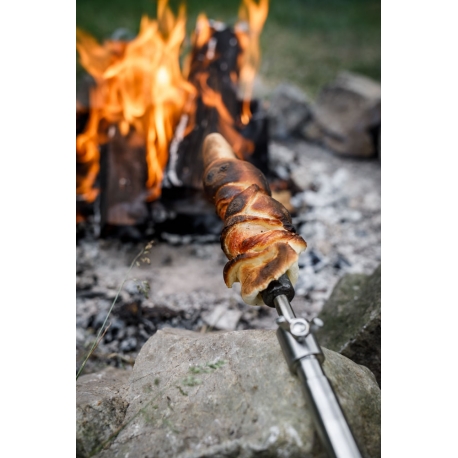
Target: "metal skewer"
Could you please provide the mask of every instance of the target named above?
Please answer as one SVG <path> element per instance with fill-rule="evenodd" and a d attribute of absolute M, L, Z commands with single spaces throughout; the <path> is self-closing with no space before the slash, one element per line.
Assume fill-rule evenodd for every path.
<path fill-rule="evenodd" d="M 298 376 L 302 383 L 303 389 L 307 402 L 311 407 L 315 425 L 319 436 L 325 449 L 331 458 L 362 458 L 361 454 L 333 389 L 322 368 L 324 355 L 319 344 L 313 334 L 314 323 L 309 322 L 303 318 L 297 318 L 290 303 L 294 296 L 294 289 L 287 276 L 283 275 L 276 281 L 271 282 L 267 289 L 261 293 L 265 304 L 271 307 L 275 307 L 279 315 L 277 319 L 278 328 L 276 333 L 285 358 L 290 370 Z"/>

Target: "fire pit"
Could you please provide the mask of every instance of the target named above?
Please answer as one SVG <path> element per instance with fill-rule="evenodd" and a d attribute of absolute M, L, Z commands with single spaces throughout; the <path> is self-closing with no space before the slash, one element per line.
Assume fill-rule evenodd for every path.
<path fill-rule="evenodd" d="M 267 172 L 267 118 L 259 101 L 252 99 L 252 87 L 259 60 L 259 35 L 267 15 L 267 2 L 245 2 L 238 22 L 233 26 L 210 20 L 203 13 L 199 16 L 191 42 L 193 48 L 180 69 L 180 48 L 185 36 L 185 15 L 182 7 L 175 17 L 165 0 L 158 4 L 157 21 L 143 16 L 138 36 L 132 40 L 108 40 L 102 46 L 85 32 L 77 29 L 77 47 L 82 64 L 96 82 L 89 90 L 89 111 L 77 110 L 77 223 L 86 220 L 92 215 L 92 222 L 99 225 L 98 231 L 101 236 L 120 232 L 146 236 L 153 225 L 158 233 L 175 226 L 178 232 L 188 231 L 215 234 L 213 212 L 202 198 L 202 143 L 207 134 L 219 131 L 231 144 L 239 157 L 252 162 Z M 195 228 L 185 219 L 196 220 Z M 177 219 L 171 225 L 165 222 Z"/>
<path fill-rule="evenodd" d="M 339 157 L 320 146 L 298 138 L 286 138 L 280 141 L 269 138 L 269 111 L 265 100 L 253 98 L 253 83 L 259 62 L 258 38 L 267 14 L 267 2 L 244 2 L 250 6 L 233 26 L 199 16 L 191 42 L 191 51 L 180 67 L 180 47 L 185 35 L 185 17 L 182 9 L 175 16 L 164 1 L 160 1 L 156 21 L 143 16 L 138 36 L 130 40 L 117 38 L 100 44 L 84 31 L 77 32 L 77 45 L 82 64 L 91 76 L 87 89 L 88 106 L 77 102 L 77 358 L 79 366 L 120 287 L 124 283 L 109 320 L 110 325 L 85 369 L 89 373 L 108 364 L 129 368 L 144 342 L 160 328 L 169 326 L 200 331 L 252 329 L 275 329 L 273 310 L 263 306 L 249 307 L 242 302 L 238 286 L 228 290 L 222 279 L 222 270 L 226 260 L 219 245 L 222 224 L 211 205 L 202 197 L 202 142 L 209 133 L 220 132 L 230 143 L 238 157 L 251 162 L 264 172 L 275 195 L 293 213 L 293 222 L 310 246 L 299 259 L 299 278 L 293 303 L 296 312 L 309 318 L 317 315 L 338 280 L 346 273 L 371 273 L 380 262 L 380 162 Z M 129 271 L 133 259 L 152 238 L 156 241 L 147 256 Z"/>

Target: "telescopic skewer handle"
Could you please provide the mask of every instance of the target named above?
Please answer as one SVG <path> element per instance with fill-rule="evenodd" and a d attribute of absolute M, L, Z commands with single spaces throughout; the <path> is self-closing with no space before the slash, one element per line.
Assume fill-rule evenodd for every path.
<path fill-rule="evenodd" d="M 279 326 L 277 330 L 277 337 L 290 370 L 297 374 L 302 383 L 307 403 L 311 407 L 316 428 L 323 445 L 331 458 L 362 458 L 361 454 L 349 426 L 335 393 L 321 366 L 324 356 L 320 346 L 312 332 L 312 327 L 308 321 L 302 318 L 297 319 L 289 301 L 294 297 L 294 290 L 287 276 L 283 275 L 280 279 L 270 284 L 268 288 L 261 293 L 264 301 L 268 306 L 275 307 L 279 315 L 277 322 Z"/>

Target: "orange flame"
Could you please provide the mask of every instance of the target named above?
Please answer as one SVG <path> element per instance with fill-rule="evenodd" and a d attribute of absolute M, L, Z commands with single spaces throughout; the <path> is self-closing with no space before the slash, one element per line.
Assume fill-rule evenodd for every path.
<path fill-rule="evenodd" d="M 229 143 L 232 147 L 235 153 L 240 159 L 244 159 L 248 155 L 252 153 L 254 149 L 254 145 L 253 142 L 246 139 L 234 128 L 234 120 L 223 102 L 222 95 L 209 87 L 207 83 L 208 75 L 200 74 L 198 77 L 199 88 L 202 96 L 202 100 L 206 106 L 216 108 L 219 114 L 218 125 L 218 130 Z"/>
<path fill-rule="evenodd" d="M 93 38 L 81 30 L 77 30 L 77 47 L 82 65 L 94 78 L 97 84 L 90 97 L 91 112 L 85 131 L 77 137 L 77 162 L 88 164 L 89 172 L 77 185 L 77 193 L 90 202 L 94 200 L 97 194 L 94 184 L 99 168 L 99 145 L 107 141 L 106 127 L 111 124 L 117 124 L 121 133 L 125 135 L 132 129 L 145 137 L 148 172 L 147 187 L 149 191 L 148 201 L 160 197 L 162 179 L 168 156 L 168 147 L 188 94 L 194 93 L 195 89 L 182 75 L 179 64 L 179 57 L 181 45 L 185 37 L 185 9 L 181 5 L 176 18 L 167 5 L 168 0 L 158 0 L 157 20 L 150 19 L 146 16 L 142 17 L 138 36 L 130 42 L 119 42 L 107 41 L 101 46 Z"/>
<path fill-rule="evenodd" d="M 188 55 L 182 72 L 179 63 L 180 49 L 185 37 L 185 8 L 181 4 L 176 17 L 168 6 L 168 0 L 158 0 L 157 20 L 142 16 L 137 37 L 131 42 L 108 40 L 101 44 L 84 31 L 77 29 L 77 48 L 82 66 L 94 77 L 96 84 L 90 94 L 90 116 L 85 129 L 76 139 L 77 162 L 84 165 L 87 173 L 77 178 L 77 195 L 88 202 L 93 202 L 98 194 L 95 183 L 99 170 L 100 153 L 98 147 L 108 141 L 109 126 L 117 125 L 122 136 L 134 131 L 144 138 L 148 171 L 146 186 L 149 192 L 148 201 L 160 197 L 163 174 L 168 158 L 168 149 L 181 115 L 185 114 L 189 119 L 185 134 L 194 129 L 197 93 L 201 95 L 203 103 L 218 110 L 218 130 L 230 143 L 239 157 L 244 158 L 254 150 L 254 144 L 242 136 L 236 129 L 234 120 L 225 105 L 220 94 L 208 85 L 208 75 L 202 74 L 194 82 L 197 87 L 187 81 L 191 61 Z M 250 104 L 254 79 L 260 62 L 259 37 L 268 13 L 268 0 L 242 0 L 235 32 L 242 50 L 238 63 L 239 72 L 232 71 L 229 76 L 234 85 L 238 84 L 243 102 L 241 121 L 246 125 L 251 117 Z M 197 17 L 196 31 L 192 39 L 193 46 L 199 48 L 208 43 L 207 60 L 215 59 L 212 38 L 212 27 L 204 13 Z"/>
<path fill-rule="evenodd" d="M 194 56 L 189 55 L 185 64 L 186 74 L 189 75 L 191 68 L 192 57 L 196 58 L 196 53 L 198 54 L 205 45 L 207 45 L 204 59 L 201 54 L 194 63 L 201 62 L 201 64 L 197 63 L 198 68 L 202 63 L 202 69 L 193 74 L 192 80 L 195 85 L 204 105 L 208 107 L 212 107 L 216 109 L 218 113 L 218 123 L 217 128 L 219 133 L 223 135 L 233 148 L 235 153 L 239 158 L 244 159 L 254 151 L 254 143 L 241 135 L 236 128 L 236 121 L 226 106 L 221 93 L 211 87 L 209 83 L 209 67 L 212 62 L 220 58 L 220 56 L 216 50 L 217 39 L 213 37 L 214 31 L 219 29 L 222 24 L 213 22 L 212 26 L 205 14 L 200 14 L 198 17 L 195 30 L 192 37 L 192 43 L 194 52 Z M 192 98 L 192 108 L 188 114 L 189 120 L 185 134 L 193 130 L 195 123 L 195 115 L 197 99 Z M 239 71 L 231 71 L 229 76 L 235 88 L 239 81 Z M 248 35 L 245 31 L 244 38 L 248 39 Z"/>
<path fill-rule="evenodd" d="M 259 38 L 268 13 L 269 0 L 260 0 L 258 5 L 255 0 L 243 0 L 239 10 L 239 22 L 236 27 L 236 32 L 243 51 L 241 56 L 239 84 L 241 96 L 243 102 L 241 120 L 243 124 L 248 124 L 251 117 L 250 104 L 255 76 L 258 70 L 260 62 L 260 53 Z M 248 31 L 246 31 L 246 24 L 248 24 Z"/>

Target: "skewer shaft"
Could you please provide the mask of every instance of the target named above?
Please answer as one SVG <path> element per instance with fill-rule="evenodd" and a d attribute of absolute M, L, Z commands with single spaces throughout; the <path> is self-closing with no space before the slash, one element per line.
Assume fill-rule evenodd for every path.
<path fill-rule="evenodd" d="M 333 389 L 321 366 L 324 356 L 318 343 L 311 332 L 299 342 L 290 332 L 279 326 L 277 330 L 277 336 L 290 370 L 298 376 L 301 381 L 306 400 L 312 411 L 315 425 L 319 436 L 325 449 L 331 458 L 361 458 L 361 454 Z M 277 309 L 286 310 L 286 306 L 276 305 L 287 300 L 284 296 L 279 296 L 273 300 Z"/>

